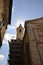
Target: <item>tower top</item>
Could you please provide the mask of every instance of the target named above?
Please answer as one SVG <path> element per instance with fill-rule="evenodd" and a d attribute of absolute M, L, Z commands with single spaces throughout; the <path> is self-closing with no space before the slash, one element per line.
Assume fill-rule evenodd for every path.
<path fill-rule="evenodd" d="M 18 29 L 19 28 L 23 28 L 24 29 L 22 25 L 20 23 L 18 27 L 16 28 Z"/>

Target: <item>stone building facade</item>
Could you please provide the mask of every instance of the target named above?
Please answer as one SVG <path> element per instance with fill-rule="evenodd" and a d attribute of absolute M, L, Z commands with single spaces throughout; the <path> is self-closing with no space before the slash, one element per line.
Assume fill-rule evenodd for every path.
<path fill-rule="evenodd" d="M 5 32 L 7 28 L 7 25 L 10 24 L 11 20 L 11 16 L 12 6 L 12 1 L 14 0 L 0 0 L 0 45 L 1 45 Z"/>
<path fill-rule="evenodd" d="M 31 20 L 29 20 L 25 21 L 25 32 L 23 42 L 24 40 L 24 55 L 25 65 L 43 65 L 43 17 L 40 18 Z"/>

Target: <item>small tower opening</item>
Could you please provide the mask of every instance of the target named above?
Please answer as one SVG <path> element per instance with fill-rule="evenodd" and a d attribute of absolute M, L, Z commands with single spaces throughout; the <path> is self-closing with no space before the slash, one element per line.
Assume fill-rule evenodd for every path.
<path fill-rule="evenodd" d="M 21 29 L 18 31 L 21 32 Z"/>

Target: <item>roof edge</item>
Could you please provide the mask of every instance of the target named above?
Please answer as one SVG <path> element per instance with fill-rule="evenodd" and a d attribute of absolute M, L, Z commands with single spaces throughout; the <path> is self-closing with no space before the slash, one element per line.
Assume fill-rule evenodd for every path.
<path fill-rule="evenodd" d="M 43 17 L 39 17 L 41 18 L 38 18 L 27 20 L 24 22 L 29 22 L 29 24 L 31 20 L 31 22 L 36 21 L 42 19 L 43 19 Z"/>
<path fill-rule="evenodd" d="M 32 20 L 26 20 L 25 22 L 25 26 L 24 27 L 26 28 L 27 23 L 31 23 L 35 21 L 43 19 L 43 17 L 39 17 L 41 18 L 30 19 Z"/>

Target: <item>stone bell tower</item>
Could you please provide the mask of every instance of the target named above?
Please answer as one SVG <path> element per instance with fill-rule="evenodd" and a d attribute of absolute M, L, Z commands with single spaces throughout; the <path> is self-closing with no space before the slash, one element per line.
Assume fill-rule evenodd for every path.
<path fill-rule="evenodd" d="M 24 29 L 20 23 L 19 27 L 17 27 L 17 32 L 16 39 L 22 40 L 23 38 L 24 33 Z"/>

